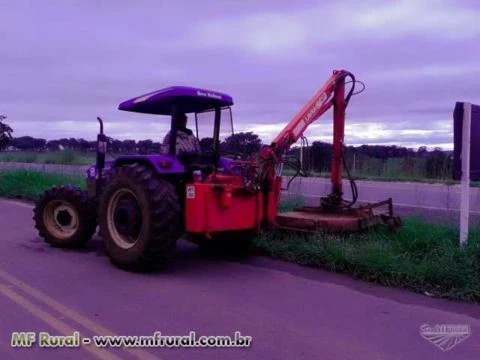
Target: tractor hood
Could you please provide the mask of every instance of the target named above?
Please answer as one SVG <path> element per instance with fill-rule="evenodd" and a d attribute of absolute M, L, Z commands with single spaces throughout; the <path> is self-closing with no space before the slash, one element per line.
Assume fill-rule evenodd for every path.
<path fill-rule="evenodd" d="M 229 95 L 210 90 L 191 87 L 177 86 L 173 86 L 156 91 L 137 97 L 128 100 L 123 102 L 118 106 L 119 110 L 134 112 L 163 115 L 172 115 L 174 105 L 178 105 L 180 111 L 186 113 L 206 111 L 218 107 L 224 107 L 233 105 L 233 99 Z"/>

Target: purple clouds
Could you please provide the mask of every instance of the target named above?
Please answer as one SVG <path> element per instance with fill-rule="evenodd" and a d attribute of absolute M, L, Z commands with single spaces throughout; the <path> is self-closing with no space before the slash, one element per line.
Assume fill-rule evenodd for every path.
<path fill-rule="evenodd" d="M 0 37 L 4 50 L 0 59 L 0 113 L 6 114 L 16 136 L 29 135 L 49 138 L 64 137 L 82 137 L 93 139 L 96 132 L 96 115 L 106 118 L 108 135 L 121 138 L 162 138 L 168 125 L 163 117 L 124 113 L 117 110 L 118 104 L 126 99 L 172 85 L 198 86 L 229 93 L 235 100 L 234 113 L 237 131 L 257 131 L 267 143 L 287 123 L 329 76 L 333 69 L 345 68 L 353 73 L 368 86 L 365 92 L 353 98 L 347 113 L 346 142 L 351 145 L 390 143 L 415 147 L 423 144 L 452 148 L 452 114 L 455 101 L 480 102 L 480 48 L 478 44 L 480 9 L 475 1 L 433 0 L 377 1 L 241 1 L 83 1 L 37 2 L 19 0 L 1 5 Z M 327 113 L 307 134 L 310 140 L 330 140 L 331 118 Z"/>

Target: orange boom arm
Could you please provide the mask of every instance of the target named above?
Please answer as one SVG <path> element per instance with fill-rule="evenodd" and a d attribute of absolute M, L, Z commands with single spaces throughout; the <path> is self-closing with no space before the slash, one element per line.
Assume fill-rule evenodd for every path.
<path fill-rule="evenodd" d="M 329 109 L 334 103 L 333 95 L 336 89 L 339 84 L 339 80 L 343 80 L 348 75 L 352 76 L 351 73 L 344 70 L 335 70 L 330 78 L 323 86 L 289 123 L 285 127 L 275 138 L 272 145 L 276 148 L 278 152 L 283 152 L 289 149 L 291 145 L 298 141 L 302 136 L 307 127 L 315 121 Z"/>
<path fill-rule="evenodd" d="M 322 87 L 300 111 L 283 129 L 275 138 L 271 145 L 263 148 L 260 154 L 262 180 L 265 187 L 272 188 L 275 176 L 274 171 L 275 165 L 281 162 L 281 157 L 287 152 L 289 148 L 301 138 L 308 127 L 310 125 L 333 106 L 334 110 L 333 117 L 333 141 L 331 171 L 332 193 L 336 198 L 341 198 L 342 194 L 342 166 L 344 137 L 345 115 L 345 110 L 354 88 L 355 78 L 351 73 L 345 70 L 335 70 L 330 78 Z M 351 77 L 352 86 L 347 96 L 345 97 L 345 77 Z"/>

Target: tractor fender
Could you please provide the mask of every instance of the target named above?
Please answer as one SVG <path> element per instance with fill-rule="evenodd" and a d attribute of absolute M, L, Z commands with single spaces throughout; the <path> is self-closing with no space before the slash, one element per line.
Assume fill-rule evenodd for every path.
<path fill-rule="evenodd" d="M 113 160 L 111 167 L 116 168 L 120 166 L 136 163 L 143 165 L 154 170 L 157 174 L 161 175 L 174 174 L 184 174 L 186 171 L 184 166 L 180 162 L 177 158 L 167 155 L 158 154 L 160 155 L 121 155 Z"/>

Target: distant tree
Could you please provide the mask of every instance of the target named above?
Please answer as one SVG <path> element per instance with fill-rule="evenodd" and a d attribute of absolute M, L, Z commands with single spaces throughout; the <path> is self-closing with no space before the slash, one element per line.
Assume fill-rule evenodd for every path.
<path fill-rule="evenodd" d="M 46 140 L 44 139 L 34 138 L 30 136 L 23 136 L 16 138 L 12 138 L 11 143 L 12 146 L 20 150 L 29 151 L 39 151 L 44 150 L 46 144 Z"/>
<path fill-rule="evenodd" d="M 122 141 L 115 139 L 111 139 L 109 145 L 109 152 L 116 153 L 121 153 L 122 151 Z"/>
<path fill-rule="evenodd" d="M 77 149 L 81 151 L 88 151 L 89 147 L 89 142 L 86 140 L 82 138 L 77 140 Z"/>
<path fill-rule="evenodd" d="M 48 140 L 46 144 L 46 149 L 50 151 L 56 151 L 60 149 L 60 141 L 58 140 Z"/>
<path fill-rule="evenodd" d="M 89 151 L 96 151 L 97 143 L 97 141 L 88 141 L 89 146 L 88 150 L 89 148 Z"/>
<path fill-rule="evenodd" d="M 416 154 L 414 150 L 405 148 L 406 147 L 401 147 L 394 145 L 390 146 L 380 145 L 363 145 L 356 148 L 355 149 L 356 152 L 363 155 L 384 160 L 390 158 L 400 158 L 409 156 L 413 156 Z"/>
<path fill-rule="evenodd" d="M 134 140 L 123 140 L 122 143 L 122 152 L 131 153 L 137 152 L 136 151 L 136 141 Z"/>
<path fill-rule="evenodd" d="M 251 132 L 241 132 L 227 137 L 221 145 L 221 152 L 231 154 L 236 154 L 242 156 L 249 156 L 253 154 L 258 153 L 262 145 L 261 140 L 258 135 Z"/>
<path fill-rule="evenodd" d="M 160 142 L 153 142 L 152 145 L 151 152 L 154 153 L 159 153 L 162 145 Z"/>
<path fill-rule="evenodd" d="M 146 140 L 142 140 L 137 143 L 138 149 L 138 151 L 142 154 L 146 154 L 151 152 L 155 152 L 155 150 L 153 144 L 154 144 L 152 140 L 148 139 Z M 156 149 L 157 151 L 158 153 L 159 149 Z"/>
<path fill-rule="evenodd" d="M 429 152 L 426 162 L 426 176 L 429 178 L 443 178 L 449 175 L 451 163 L 449 157 L 440 147 L 436 147 L 433 151 Z"/>
<path fill-rule="evenodd" d="M 62 138 L 58 140 L 52 140 L 53 144 L 57 144 L 56 141 L 58 141 L 59 148 L 74 150 L 81 150 L 83 146 L 88 148 L 85 140 L 84 139 L 66 138 Z M 47 148 L 48 148 L 52 147 L 47 144 Z"/>
<path fill-rule="evenodd" d="M 417 155 L 422 156 L 424 156 L 428 154 L 428 151 L 426 146 L 422 146 L 420 147 L 419 147 L 417 151 Z"/>
<path fill-rule="evenodd" d="M 12 137 L 12 133 L 13 131 L 11 127 L 5 123 L 4 124 L 4 119 L 5 121 L 6 117 L 5 115 L 0 115 L 0 150 L 4 149 L 8 146 L 11 141 Z"/>
<path fill-rule="evenodd" d="M 310 154 L 309 158 L 311 159 L 311 166 L 313 170 L 320 172 L 329 171 L 330 167 L 331 158 L 332 146 L 331 144 L 319 141 L 314 141 L 309 149 Z"/>
<path fill-rule="evenodd" d="M 34 141 L 33 146 L 34 144 L 34 150 L 37 151 L 44 151 L 46 146 L 46 140 L 42 138 L 35 138 Z"/>
<path fill-rule="evenodd" d="M 212 149 L 213 145 L 213 138 L 207 137 L 206 138 L 202 138 L 199 142 L 200 147 L 202 152 L 205 152 Z"/>
<path fill-rule="evenodd" d="M 73 138 L 69 138 L 68 141 L 68 148 L 74 150 L 79 148 L 79 141 L 77 139 Z"/>

